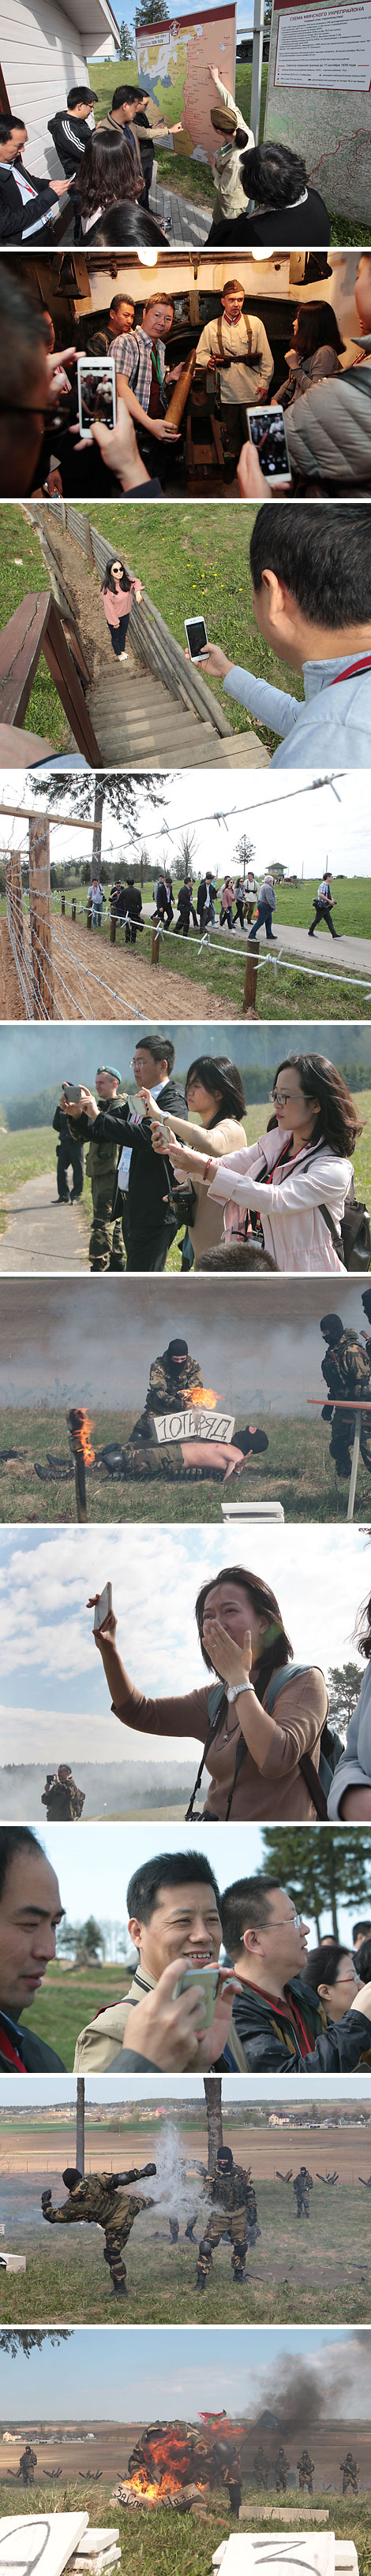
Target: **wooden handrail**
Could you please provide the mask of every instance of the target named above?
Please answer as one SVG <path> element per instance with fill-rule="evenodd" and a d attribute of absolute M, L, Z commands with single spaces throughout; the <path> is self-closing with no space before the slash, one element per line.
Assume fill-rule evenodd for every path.
<path fill-rule="evenodd" d="M 175 701 L 181 697 L 186 704 L 192 707 L 199 720 L 213 724 L 215 731 L 223 738 L 232 736 L 233 728 L 201 672 L 187 661 L 183 647 L 173 635 L 157 606 L 144 588 L 140 605 L 133 600 L 131 615 L 131 630 L 144 664 L 158 674 L 158 660 L 156 656 L 156 638 L 161 652 L 163 679 Z M 76 505 L 53 503 L 52 508 L 46 504 L 27 504 L 28 511 L 43 526 L 48 520 L 48 541 L 51 545 L 51 527 L 62 511 L 68 527 L 85 554 L 91 560 L 87 540 L 88 532 L 97 573 L 102 574 L 113 557 L 113 545 L 105 540 L 90 520 L 86 511 Z"/>

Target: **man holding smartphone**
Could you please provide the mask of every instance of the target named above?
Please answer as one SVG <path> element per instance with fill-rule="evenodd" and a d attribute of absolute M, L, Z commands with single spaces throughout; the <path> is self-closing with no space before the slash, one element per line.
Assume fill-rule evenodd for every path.
<path fill-rule="evenodd" d="M 92 1187 L 93 1215 L 89 1246 L 90 1265 L 93 1272 L 120 1271 L 124 1270 L 123 1247 L 120 1217 L 114 1210 L 120 1144 L 113 1130 L 99 1123 L 97 1135 L 95 1129 L 99 1114 L 96 1102 L 89 1093 L 82 1090 L 78 1099 L 72 1100 L 70 1089 L 70 1097 L 66 1103 L 66 1093 L 62 1093 L 60 1108 L 67 1106 L 69 1132 L 82 1144 L 88 1140 L 86 1168 Z M 102 1112 L 123 1100 L 120 1074 L 117 1069 L 99 1066 L 96 1075 L 96 1090 Z"/>
<path fill-rule="evenodd" d="M 274 361 L 263 322 L 256 316 L 244 311 L 245 291 L 243 284 L 235 277 L 227 280 L 221 295 L 222 312 L 205 325 L 197 346 L 197 367 L 203 367 L 217 379 L 216 402 L 220 401 L 226 452 L 234 460 L 239 453 L 245 430 L 246 407 L 265 399 L 274 371 Z"/>

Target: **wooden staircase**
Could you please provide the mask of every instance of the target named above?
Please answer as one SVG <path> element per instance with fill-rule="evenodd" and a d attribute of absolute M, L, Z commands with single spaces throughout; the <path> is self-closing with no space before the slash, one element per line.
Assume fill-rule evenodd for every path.
<path fill-rule="evenodd" d="M 268 765 L 267 752 L 252 732 L 221 735 L 216 731 L 211 714 L 202 719 L 192 706 L 170 696 L 168 688 L 154 674 L 137 667 L 134 674 L 132 664 L 113 663 L 112 672 L 106 670 L 88 697 L 89 714 L 104 765 L 141 770 L 226 766 L 231 769 L 238 767 L 264 767 Z"/>

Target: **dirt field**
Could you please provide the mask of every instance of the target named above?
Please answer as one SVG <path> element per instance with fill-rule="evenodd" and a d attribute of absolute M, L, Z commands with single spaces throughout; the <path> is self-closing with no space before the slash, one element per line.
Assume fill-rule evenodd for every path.
<path fill-rule="evenodd" d="M 37 2452 L 38 2472 L 51 2481 L 53 2466 L 62 2464 L 64 2485 L 76 2479 L 81 2468 L 101 2468 L 103 2473 L 99 2496 L 99 2508 L 118 2475 L 124 2475 L 133 2442 L 142 2428 L 138 2425 L 113 2426 L 97 2424 L 93 2441 L 61 2439 L 61 2428 L 56 2428 L 55 2440 L 46 2442 L 38 2434 L 37 2425 L 20 2426 L 20 2450 L 31 2432 L 33 2445 Z M 360 2468 L 360 2484 L 368 2493 L 371 2482 L 371 2449 L 370 2428 L 366 2421 L 360 2424 L 342 2419 L 335 2424 L 325 2422 L 309 2427 L 305 2424 L 291 2436 L 284 2427 L 284 2443 L 295 2485 L 297 2458 L 303 2442 L 307 2441 L 314 2460 L 318 2491 L 338 2492 L 341 2487 L 340 2463 L 349 2447 L 355 2454 Z M 272 2435 L 258 2434 L 252 2425 L 247 2430 L 244 2458 L 244 2478 L 254 2487 L 252 2456 L 258 2438 L 270 2462 L 283 2435 L 282 2427 Z M 17 2462 L 17 2449 L 0 2442 L 0 2479 L 6 2479 L 8 2468 Z M 187 2563 L 190 2576 L 193 2563 L 190 2557 Z M 0 2495 L 0 2512 L 4 2509 Z M 220 2404 L 224 2401 L 221 2387 Z"/>
<path fill-rule="evenodd" d="M 206 986 L 197 973 L 194 982 L 162 967 L 155 971 L 143 955 L 140 944 L 132 951 L 120 943 L 112 947 L 104 941 L 100 947 L 98 938 L 67 918 L 58 917 L 53 923 L 53 951 L 56 1015 L 66 1021 L 104 1016 L 107 1021 L 130 1021 L 138 1010 L 140 1015 L 151 1020 L 156 1012 L 184 1021 L 225 1019 L 225 1001 Z M 25 1020 L 26 1011 L 16 972 L 6 921 L 0 922 L 0 1020 Z M 230 1002 L 229 1017 L 237 1017 L 236 1005 Z"/>
<path fill-rule="evenodd" d="M 351 2186 L 362 2172 L 366 2178 L 371 2171 L 371 2126 L 363 2130 L 355 2124 L 344 2130 L 334 2126 L 316 2133 L 311 2126 L 291 2126 L 279 2131 L 234 2125 L 228 2121 L 227 2139 L 235 2160 L 245 2166 L 251 2163 L 254 2180 L 274 2180 L 278 2168 L 283 2173 L 291 2166 L 296 2174 L 303 2159 L 313 2173 L 337 2169 L 341 2185 Z M 44 2174 L 61 2176 L 63 2166 L 72 2149 L 74 2121 L 48 2122 L 46 2113 L 35 2128 L 10 2124 L 0 2111 L 0 2176 Z M 133 2162 L 143 2163 L 155 2156 L 154 2121 L 152 2117 L 129 2127 L 123 2121 L 119 2132 L 108 2124 L 86 2122 L 85 2143 L 85 2172 L 131 2167 Z M 176 2127 L 186 2161 L 206 2157 L 205 2124 L 202 2118 L 192 2126 L 176 2116 Z"/>

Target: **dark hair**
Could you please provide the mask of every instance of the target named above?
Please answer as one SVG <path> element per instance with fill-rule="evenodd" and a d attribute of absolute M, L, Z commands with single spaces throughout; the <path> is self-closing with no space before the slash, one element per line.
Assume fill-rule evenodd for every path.
<path fill-rule="evenodd" d="M 364 1940 L 371 1937 L 371 1921 L 367 1919 L 359 1921 L 353 1924 L 352 1931 L 352 1936 L 353 1942 L 354 1944 L 358 1936 L 361 1932 Z"/>
<path fill-rule="evenodd" d="M 291 503 L 289 511 L 272 502 L 260 506 L 256 514 L 250 545 L 250 562 L 255 592 L 259 593 L 264 570 L 271 569 L 286 587 L 309 622 L 318 623 L 328 630 L 369 622 L 371 615 L 371 509 L 366 503 L 360 513 L 358 504 L 323 504 L 319 513 L 316 504 Z"/>
<path fill-rule="evenodd" d="M 113 296 L 110 303 L 109 312 L 117 312 L 122 302 L 130 304 L 131 308 L 135 311 L 135 299 L 121 291 L 121 292 Z"/>
<path fill-rule="evenodd" d="M 0 320 L 2 355 L 2 371 L 1 394 L 2 404 L 12 407 L 27 398 L 27 367 L 37 360 L 41 343 L 45 348 L 48 337 L 48 329 L 41 304 L 26 292 L 14 268 L 3 262 L 0 271 Z"/>
<path fill-rule="evenodd" d="M 162 1889 L 173 1888 L 198 1882 L 212 1886 L 220 1914 L 221 1908 L 220 1894 L 216 1878 L 209 1862 L 203 1854 L 195 1850 L 183 1852 L 164 1854 L 144 1864 L 142 1868 L 135 1871 L 130 1879 L 127 1892 L 127 1903 L 129 1919 L 133 1917 L 141 1918 L 145 1926 L 149 1923 L 156 1908 L 158 1897 Z"/>
<path fill-rule="evenodd" d="M 19 1851 L 26 1856 L 28 1851 L 40 1853 L 45 1857 L 44 1849 L 33 1830 L 25 1826 L 12 1826 L 8 1827 L 0 1827 L 0 1901 L 3 1894 L 7 1877 L 13 1861 Z"/>
<path fill-rule="evenodd" d="M 304 1098 L 310 1103 L 317 1096 L 319 1100 L 320 1108 L 309 1142 L 309 1150 L 323 1138 L 337 1157 L 353 1152 L 357 1138 L 362 1132 L 362 1123 L 359 1119 L 347 1085 L 337 1068 L 329 1059 L 313 1053 L 289 1055 L 278 1064 L 274 1078 L 274 1085 L 278 1083 L 280 1075 L 288 1069 L 297 1070 Z"/>
<path fill-rule="evenodd" d="M 75 193 L 78 197 L 80 215 L 88 216 L 115 205 L 119 199 L 136 200 L 140 192 L 141 182 L 139 169 L 135 170 L 132 153 L 122 130 L 107 126 L 89 134 L 84 153 L 78 178 L 75 183 Z"/>
<path fill-rule="evenodd" d="M 278 209 L 294 204 L 307 186 L 307 175 L 304 159 L 285 145 L 271 141 L 247 149 L 240 167 L 242 186 L 247 199 L 253 198 L 258 206 Z"/>
<path fill-rule="evenodd" d="M 136 1037 L 136 1045 L 141 1045 L 149 1049 L 153 1056 L 154 1062 L 159 1063 L 165 1058 L 169 1074 L 172 1070 L 175 1062 L 175 1048 L 172 1041 L 167 1037 L 156 1031 L 145 1032 L 140 1029 Z"/>
<path fill-rule="evenodd" d="M 241 1120 L 245 1110 L 245 1101 L 241 1075 L 233 1060 L 226 1057 L 214 1057 L 206 1053 L 193 1060 L 188 1068 L 185 1086 L 186 1100 L 188 1091 L 188 1085 L 192 1075 L 199 1075 L 209 1095 L 215 1099 L 216 1093 L 220 1092 L 222 1109 L 227 1110 Z M 219 1109 L 215 1108 L 215 1124 L 219 1117 Z"/>
<path fill-rule="evenodd" d="M 357 1954 L 359 1970 L 361 1977 L 363 1983 L 368 1983 L 371 1979 L 371 1938 L 369 1937 L 364 1939 Z"/>
<path fill-rule="evenodd" d="M 122 104 L 129 104 L 135 99 L 139 99 L 148 96 L 148 92 L 139 84 L 125 83 L 117 86 L 113 94 L 111 105 L 111 110 L 118 110 Z"/>
<path fill-rule="evenodd" d="M 341 1959 L 349 1954 L 349 1944 L 342 1944 L 334 1938 L 324 1944 L 320 1944 L 308 1952 L 306 1963 L 301 1973 L 305 1983 L 317 1994 L 320 1986 L 324 1981 L 331 1985 L 336 1985 Z"/>
<path fill-rule="evenodd" d="M 200 1271 L 216 1273 L 223 1272 L 250 1273 L 254 1275 L 265 1274 L 269 1272 L 277 1274 L 277 1265 L 274 1259 L 252 1236 L 244 1241 L 229 1239 L 220 1241 L 197 1258 L 197 1276 Z"/>
<path fill-rule="evenodd" d="M 298 306 L 295 350 L 304 361 L 322 347 L 331 346 L 339 355 L 344 349 L 344 343 L 341 337 L 335 312 L 331 304 L 314 302 Z"/>
<path fill-rule="evenodd" d="M 121 200 L 109 207 L 89 233 L 89 239 L 93 239 L 97 246 L 111 249 L 132 247 L 137 248 L 159 244 L 163 248 L 169 246 L 166 235 L 157 221 L 147 208 L 138 203 L 130 201 L 128 196 L 122 196 Z"/>
<path fill-rule="evenodd" d="M 13 114 L 10 110 L 0 113 L 0 145 L 7 143 L 10 139 L 14 130 L 24 130 L 26 123 L 24 115 Z"/>
<path fill-rule="evenodd" d="M 67 106 L 72 112 L 75 107 L 80 104 L 95 104 L 98 100 L 98 94 L 91 91 L 89 87 L 81 85 L 76 85 L 70 89 L 67 95 Z"/>
<path fill-rule="evenodd" d="M 203 1584 L 196 1601 L 195 1612 L 203 1659 L 209 1671 L 213 1669 L 211 1660 L 203 1644 L 203 1625 L 206 1597 L 223 1582 L 233 1581 L 243 1592 L 248 1592 L 255 1612 L 266 1616 L 273 1631 L 270 1643 L 265 1645 L 263 1638 L 259 1662 L 255 1670 L 254 1685 L 256 1696 L 262 1701 L 272 1673 L 288 1663 L 294 1653 L 291 1642 L 284 1628 L 277 1600 L 270 1587 L 248 1569 L 237 1565 L 223 1567 L 209 1581 Z"/>
<path fill-rule="evenodd" d="M 358 1613 L 354 1634 L 354 1640 L 357 1644 L 359 1653 L 366 1660 L 371 1660 L 371 1596 L 362 1604 Z M 354 1933 L 360 1927 L 354 1927 Z"/>
<path fill-rule="evenodd" d="M 110 563 L 106 568 L 106 572 L 101 583 L 101 595 L 108 592 L 114 593 L 115 589 L 115 583 L 113 577 Z M 120 562 L 125 579 L 129 579 L 122 557 L 117 554 L 113 553 L 111 562 Z"/>
<path fill-rule="evenodd" d="M 244 1933 L 247 1928 L 260 1929 L 268 1925 L 270 1917 L 270 1894 L 276 1891 L 280 1884 L 279 1880 L 259 1875 L 232 1883 L 221 1896 L 221 1917 L 224 1948 L 232 1959 L 242 1945 Z"/>

